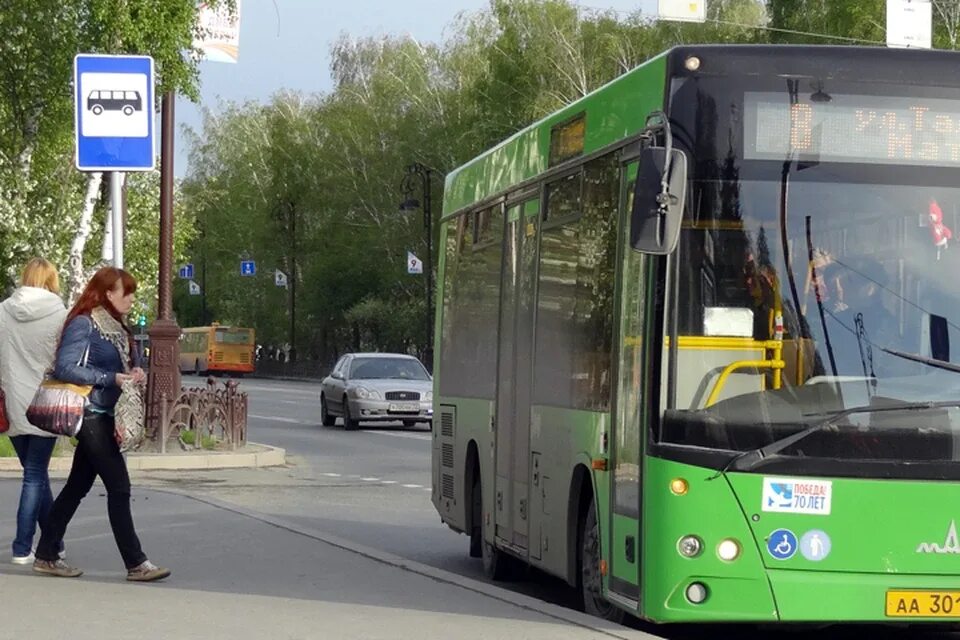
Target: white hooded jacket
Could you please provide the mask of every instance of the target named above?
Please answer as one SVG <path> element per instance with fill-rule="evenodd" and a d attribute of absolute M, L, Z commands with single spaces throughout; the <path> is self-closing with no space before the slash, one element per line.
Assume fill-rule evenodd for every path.
<path fill-rule="evenodd" d="M 20 287 L 7 299 L 0 303 L 0 385 L 5 393 L 7 414 L 10 423 L 9 436 L 30 435 L 55 437 L 28 424 L 25 413 L 46 371 L 52 366 L 59 338 L 67 312 L 61 297 L 45 289 L 32 287 Z"/>

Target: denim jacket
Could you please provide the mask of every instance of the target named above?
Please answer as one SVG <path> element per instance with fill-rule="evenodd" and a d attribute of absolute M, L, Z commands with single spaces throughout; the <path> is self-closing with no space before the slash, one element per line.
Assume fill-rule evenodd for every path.
<path fill-rule="evenodd" d="M 82 385 L 93 385 L 93 389 L 89 397 L 89 402 L 95 410 L 111 412 L 120 396 L 121 390 L 116 384 L 116 374 L 125 372 L 121 356 L 116 347 L 100 335 L 89 315 L 81 315 L 72 319 L 64 329 L 57 352 L 53 376 L 59 381 Z M 86 366 L 79 365 L 89 344 L 89 351 Z M 138 366 L 135 362 L 130 366 Z"/>

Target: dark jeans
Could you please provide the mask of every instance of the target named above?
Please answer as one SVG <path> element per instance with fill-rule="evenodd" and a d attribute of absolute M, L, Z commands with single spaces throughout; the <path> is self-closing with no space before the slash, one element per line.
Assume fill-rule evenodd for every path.
<path fill-rule="evenodd" d="M 84 418 L 79 434 L 71 470 L 65 486 L 55 501 L 47 520 L 41 524 L 42 534 L 36 552 L 37 559 L 55 561 L 67 527 L 84 496 L 89 492 L 98 475 L 107 489 L 108 515 L 117 546 L 127 568 L 134 568 L 146 560 L 134 528 L 130 505 L 130 482 L 126 465 L 114 436 L 114 418 L 108 415 L 88 413 Z"/>
<path fill-rule="evenodd" d="M 28 557 L 33 549 L 33 541 L 38 521 L 44 521 L 50 512 L 53 502 L 52 492 L 50 487 L 48 471 L 49 463 L 57 438 L 32 435 L 21 435 L 9 438 L 23 468 L 23 479 L 17 515 L 16 535 L 12 545 L 13 556 Z"/>

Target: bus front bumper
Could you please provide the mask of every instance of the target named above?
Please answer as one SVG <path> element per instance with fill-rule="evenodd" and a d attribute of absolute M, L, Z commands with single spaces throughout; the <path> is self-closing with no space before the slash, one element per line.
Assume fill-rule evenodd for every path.
<path fill-rule="evenodd" d="M 844 573 L 789 570 L 768 570 L 763 578 L 757 579 L 710 576 L 690 576 L 675 586 L 665 599 L 664 608 L 659 611 L 648 611 L 646 616 L 658 622 L 766 622 L 812 624 L 866 623 L 871 624 L 955 624 L 960 622 L 960 576 Z M 709 595 L 702 604 L 692 604 L 685 595 L 689 585 L 696 582 L 705 586 Z"/>

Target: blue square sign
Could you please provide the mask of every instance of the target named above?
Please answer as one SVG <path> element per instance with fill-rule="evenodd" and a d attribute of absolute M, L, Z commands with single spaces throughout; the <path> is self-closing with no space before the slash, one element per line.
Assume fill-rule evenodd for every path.
<path fill-rule="evenodd" d="M 242 276 L 256 276 L 256 266 L 255 261 L 251 260 L 243 260 L 240 264 L 241 269 L 240 270 Z"/>
<path fill-rule="evenodd" d="M 192 279 L 194 276 L 194 266 L 191 262 L 179 268 L 179 274 L 178 274 L 181 279 Z"/>
<path fill-rule="evenodd" d="M 155 168 L 154 74 L 153 58 L 147 56 L 121 56 L 86 54 L 78 54 L 74 59 L 76 166 L 80 171 L 147 171 Z"/>

